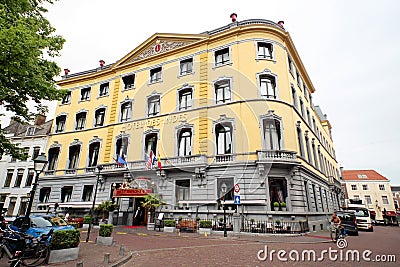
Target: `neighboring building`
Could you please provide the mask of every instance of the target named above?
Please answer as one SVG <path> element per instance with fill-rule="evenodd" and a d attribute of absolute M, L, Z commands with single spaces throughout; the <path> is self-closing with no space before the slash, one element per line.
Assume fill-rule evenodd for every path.
<path fill-rule="evenodd" d="M 167 202 L 170 216 L 198 214 L 201 218 L 219 216 L 224 212 L 219 204 L 223 197 L 231 215 L 237 207 L 234 203 L 234 185 L 239 184 L 240 203 L 238 211 L 248 217 L 264 219 L 283 218 L 289 220 L 308 219 L 313 228 L 323 228 L 331 212 L 338 208 L 341 187 L 331 132 L 331 124 L 318 106 L 313 105 L 312 96 L 315 90 L 291 38 L 282 26 L 267 20 L 245 20 L 200 34 L 155 34 L 114 64 L 105 65 L 103 60 L 99 68 L 73 74 L 68 71 L 58 85 L 70 92 L 58 105 L 47 152 L 49 160 L 48 169 L 42 178 L 36 200 L 37 208 L 44 209 L 58 201 L 61 207 L 74 209 L 78 212 L 88 212 L 82 209 L 90 207 L 96 182 L 95 168 L 98 164 L 103 166 L 100 176 L 105 181 L 98 193 L 97 202 L 112 199 L 121 205 L 119 215 L 123 224 L 130 224 L 132 216 L 146 193 L 158 193 Z M 288 211 L 274 211 L 273 202 L 286 202 Z M 163 169 L 146 170 L 159 158 Z M 126 159 L 128 170 L 114 161 L 119 156 Z M 126 185 L 132 189 L 120 189 Z"/>
<path fill-rule="evenodd" d="M 393 198 L 395 207 L 397 211 L 400 211 L 400 186 L 391 186 L 391 189 L 393 193 Z"/>
<path fill-rule="evenodd" d="M 386 211 L 386 215 L 389 220 L 395 221 L 397 214 L 395 208 L 390 184 L 390 180 L 373 170 L 343 170 L 342 175 L 343 181 L 346 188 L 347 195 L 347 199 L 360 199 L 365 203 L 370 211 L 372 218 L 378 221 L 383 221 L 384 217 L 384 211 Z"/>
<path fill-rule="evenodd" d="M 18 144 L 24 151 L 23 153 L 28 156 L 27 160 L 18 160 L 7 155 L 3 155 L 0 162 L 1 169 L 3 170 L 0 175 L 0 209 L 6 210 L 6 217 L 14 217 L 20 215 L 25 214 L 29 199 L 29 195 L 35 175 L 33 159 L 37 157 L 41 153 L 45 153 L 47 145 L 48 137 L 52 124 L 52 120 L 46 122 L 46 116 L 38 116 L 33 125 L 26 123 L 21 123 L 11 119 L 10 125 L 4 128 L 5 136 L 10 139 L 13 144 Z"/>

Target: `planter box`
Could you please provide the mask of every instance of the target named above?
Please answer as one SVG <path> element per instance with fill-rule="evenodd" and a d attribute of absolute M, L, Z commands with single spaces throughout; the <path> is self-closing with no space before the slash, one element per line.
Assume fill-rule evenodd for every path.
<path fill-rule="evenodd" d="M 96 240 L 96 244 L 101 245 L 111 246 L 113 242 L 113 237 L 106 237 L 98 236 Z"/>
<path fill-rule="evenodd" d="M 89 224 L 83 224 L 82 229 L 88 229 L 89 228 Z"/>
<path fill-rule="evenodd" d="M 164 226 L 164 232 L 167 232 L 172 233 L 176 231 L 176 227 L 174 227 Z"/>
<path fill-rule="evenodd" d="M 205 233 L 210 234 L 211 234 L 211 228 L 199 228 L 199 234 L 200 234 L 204 235 Z"/>
<path fill-rule="evenodd" d="M 75 247 L 77 248 L 72 248 L 57 250 L 51 250 L 50 253 L 48 261 L 49 264 L 61 262 L 64 262 L 78 259 L 79 249 L 79 247 Z"/>

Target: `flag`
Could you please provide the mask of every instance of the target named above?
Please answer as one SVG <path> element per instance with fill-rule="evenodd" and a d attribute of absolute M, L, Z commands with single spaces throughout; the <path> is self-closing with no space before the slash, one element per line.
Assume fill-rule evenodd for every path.
<path fill-rule="evenodd" d="M 123 157 L 122 157 L 119 155 L 117 155 L 117 159 L 115 159 L 116 163 L 121 167 L 123 167 L 127 164 Z"/>
<path fill-rule="evenodd" d="M 145 165 L 146 170 L 148 170 L 152 169 L 154 162 L 154 156 L 153 151 L 150 151 L 150 155 L 147 155 L 146 153 L 146 160 L 147 158 Z"/>
<path fill-rule="evenodd" d="M 160 154 L 158 154 L 158 158 L 157 160 L 158 166 L 158 168 L 161 172 L 162 168 L 161 159 Z"/>

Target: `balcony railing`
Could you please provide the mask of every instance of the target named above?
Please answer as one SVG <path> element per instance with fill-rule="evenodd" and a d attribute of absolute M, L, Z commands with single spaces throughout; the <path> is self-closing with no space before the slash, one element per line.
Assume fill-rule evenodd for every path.
<path fill-rule="evenodd" d="M 260 161 L 296 161 L 297 157 L 296 154 L 297 153 L 293 151 L 275 150 L 266 150 L 262 151 L 257 151 L 258 159 Z"/>

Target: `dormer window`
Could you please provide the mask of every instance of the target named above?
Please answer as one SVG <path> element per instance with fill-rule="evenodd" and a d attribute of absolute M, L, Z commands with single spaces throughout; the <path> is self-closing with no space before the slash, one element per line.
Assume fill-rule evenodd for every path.
<path fill-rule="evenodd" d="M 27 129 L 26 136 L 33 136 L 35 133 L 36 128 L 34 127 L 28 127 Z"/>

